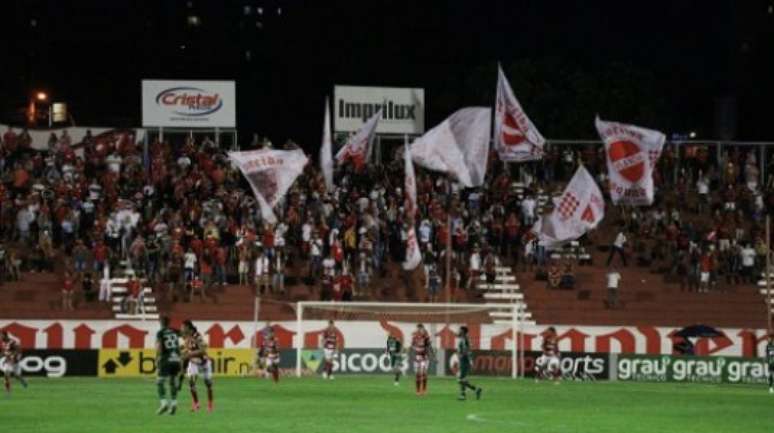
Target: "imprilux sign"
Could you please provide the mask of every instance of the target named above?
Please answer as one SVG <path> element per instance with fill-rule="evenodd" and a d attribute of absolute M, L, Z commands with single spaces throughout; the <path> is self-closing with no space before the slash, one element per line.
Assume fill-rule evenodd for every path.
<path fill-rule="evenodd" d="M 231 128 L 236 127 L 236 94 L 234 81 L 194 81 L 172 80 L 142 80 L 142 113 L 143 125 L 147 127 L 171 127 L 202 128 L 216 127 Z"/>
<path fill-rule="evenodd" d="M 381 109 L 381 116 L 376 129 L 377 134 L 421 134 L 425 132 L 425 99 L 424 88 L 376 87 L 351 86 L 336 85 L 334 89 L 334 129 L 338 132 L 350 132 L 357 131 L 365 122 L 369 118 Z"/>

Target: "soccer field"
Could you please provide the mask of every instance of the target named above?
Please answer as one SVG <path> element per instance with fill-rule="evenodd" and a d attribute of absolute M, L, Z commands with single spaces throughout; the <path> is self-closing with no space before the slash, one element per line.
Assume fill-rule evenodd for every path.
<path fill-rule="evenodd" d="M 640 384 L 616 382 L 564 382 L 559 385 L 502 379 L 474 379 L 486 389 L 481 400 L 456 401 L 458 389 L 454 379 L 430 378 L 428 395 L 419 398 L 413 394 L 413 380 L 404 380 L 397 388 L 387 376 L 340 376 L 333 380 L 284 378 L 278 386 L 264 379 L 220 379 L 215 382 L 216 410 L 210 414 L 205 411 L 190 413 L 190 395 L 185 386 L 180 397 L 180 409 L 176 416 L 154 415 L 158 405 L 155 382 L 147 379 L 31 379 L 29 389 L 22 389 L 16 382 L 11 396 L 0 399 L 0 420 L 4 430 L 15 432 L 76 432 L 80 433 L 157 432 L 325 432 L 338 433 L 398 432 L 447 433 L 470 432 L 641 432 L 645 433 L 692 432 L 774 432 L 774 398 L 764 387 L 673 384 Z M 200 397 L 205 394 L 200 383 Z"/>

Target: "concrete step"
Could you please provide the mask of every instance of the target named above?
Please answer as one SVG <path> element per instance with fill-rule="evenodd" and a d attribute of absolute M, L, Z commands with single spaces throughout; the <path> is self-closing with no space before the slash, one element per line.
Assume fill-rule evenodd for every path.
<path fill-rule="evenodd" d="M 496 283 L 491 285 L 483 284 L 479 284 L 476 286 L 478 290 L 507 291 L 516 291 L 520 290 L 520 284 L 498 284 Z"/>
<path fill-rule="evenodd" d="M 151 304 L 155 304 L 156 300 L 155 297 L 151 296 L 144 296 L 143 298 L 143 302 L 147 305 Z M 113 303 L 118 303 L 120 304 L 125 298 L 125 296 L 113 296 L 111 299 Z"/>
<path fill-rule="evenodd" d="M 486 299 L 513 300 L 523 300 L 525 296 L 521 293 L 484 293 L 483 296 Z"/>
<path fill-rule="evenodd" d="M 147 321 L 150 320 L 159 320 L 159 314 L 155 313 L 150 313 L 143 315 L 138 314 L 134 315 L 123 313 L 115 314 L 115 318 L 121 320 L 141 320 L 143 319 Z"/>
<path fill-rule="evenodd" d="M 497 283 L 502 283 L 515 282 L 516 280 L 516 276 L 512 275 L 499 275 L 495 278 Z M 482 274 L 479 278 L 479 281 L 485 282 L 486 280 L 486 276 Z"/>
<path fill-rule="evenodd" d="M 111 293 L 114 294 L 120 294 L 127 293 L 127 288 L 125 287 L 117 286 L 119 287 L 114 286 L 112 287 L 111 288 Z M 146 287 L 142 289 L 143 293 L 152 293 L 152 289 L 150 287 Z"/>
<path fill-rule="evenodd" d="M 144 305 L 144 309 L 146 313 L 156 313 L 158 308 L 154 305 Z M 114 305 L 112 309 L 113 312 L 121 312 L 122 310 L 120 305 Z"/>

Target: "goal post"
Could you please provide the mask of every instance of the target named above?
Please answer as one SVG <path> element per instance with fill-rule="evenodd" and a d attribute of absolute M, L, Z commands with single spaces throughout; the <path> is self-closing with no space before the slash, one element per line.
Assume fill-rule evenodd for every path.
<path fill-rule="evenodd" d="M 423 323 L 433 339 L 433 346 L 437 349 L 454 350 L 458 328 L 464 325 L 471 329 L 470 338 L 474 350 L 510 352 L 510 369 L 510 376 L 515 378 L 524 373 L 523 341 L 524 329 L 524 306 L 522 302 L 501 304 L 447 303 L 360 302 L 332 302 L 302 301 L 296 303 L 296 325 L 294 341 L 296 376 L 302 377 L 304 362 L 302 355 L 305 349 L 319 349 L 319 334 L 329 320 L 334 320 L 338 329 L 342 329 L 345 340 L 343 349 L 384 348 L 387 334 L 396 331 L 404 340 L 404 347 L 410 346 L 411 333 L 417 323 Z M 445 358 L 438 361 L 445 362 Z"/>

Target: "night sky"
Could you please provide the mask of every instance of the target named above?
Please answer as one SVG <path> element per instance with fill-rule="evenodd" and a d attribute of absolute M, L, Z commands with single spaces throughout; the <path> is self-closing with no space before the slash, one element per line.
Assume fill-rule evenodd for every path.
<path fill-rule="evenodd" d="M 733 98 L 737 139 L 772 139 L 769 102 L 774 95 L 774 18 L 769 9 L 774 0 L 587 1 L 513 0 L 475 1 L 282 1 L 238 0 L 79 1 L 5 0 L 0 28 L 0 121 L 21 123 L 24 104 L 35 89 L 46 89 L 55 99 L 66 101 L 79 125 L 140 126 L 140 80 L 144 78 L 237 79 L 238 123 L 242 137 L 256 131 L 277 143 L 291 137 L 311 151 L 320 144 L 323 97 L 337 84 L 426 87 L 428 127 L 435 124 L 461 105 L 493 104 L 497 61 L 503 62 L 516 85 L 523 64 L 535 64 L 537 72 L 513 89 L 536 124 L 548 138 L 594 138 L 593 117 L 597 111 L 614 120 L 642 122 L 670 133 L 697 130 L 702 138 L 713 138 L 717 134 L 716 105 L 718 98 Z M 626 105 L 647 107 L 640 112 L 608 104 L 610 97 L 579 99 L 570 75 L 602 85 L 612 76 L 623 89 Z M 550 104 L 542 97 L 544 91 L 525 91 L 526 84 L 553 92 Z M 580 129 L 565 121 L 569 115 L 580 117 Z M 187 24 L 191 14 L 200 18 L 198 27 Z M 648 99 L 629 97 L 628 86 Z"/>

